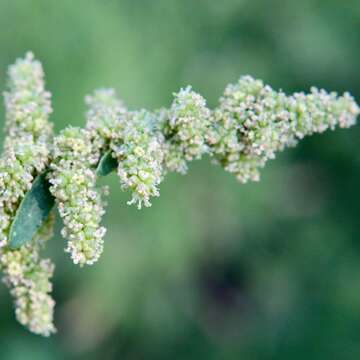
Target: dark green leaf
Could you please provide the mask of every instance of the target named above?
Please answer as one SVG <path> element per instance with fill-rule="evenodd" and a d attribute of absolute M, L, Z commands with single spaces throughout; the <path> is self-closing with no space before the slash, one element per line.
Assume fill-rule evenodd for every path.
<path fill-rule="evenodd" d="M 54 199 L 49 190 L 49 184 L 46 178 L 46 173 L 37 176 L 34 181 L 32 187 L 22 200 L 10 229 L 9 240 L 9 244 L 10 248 L 15 249 L 20 247 L 30 241 L 35 235 L 44 222 L 48 217 L 50 212 L 54 205 Z"/>
<path fill-rule="evenodd" d="M 111 152 L 110 150 L 104 154 L 100 160 L 96 170 L 96 174 L 99 176 L 105 176 L 112 172 L 117 166 L 117 160 L 112 157 Z"/>

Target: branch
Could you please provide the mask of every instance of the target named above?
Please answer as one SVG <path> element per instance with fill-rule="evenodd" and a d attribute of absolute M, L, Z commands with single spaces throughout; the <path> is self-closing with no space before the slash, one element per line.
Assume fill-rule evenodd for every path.
<path fill-rule="evenodd" d="M 66 251 L 70 253 L 73 262 L 80 265 L 90 265 L 97 261 L 103 249 L 103 240 L 106 230 L 101 224 L 104 207 L 103 196 L 108 190 L 96 186 L 96 177 L 106 175 L 116 168 L 122 190 L 131 192 L 131 198 L 127 204 L 137 204 L 138 208 L 151 206 L 150 198 L 159 196 L 159 186 L 167 173 L 173 171 L 185 174 L 188 168 L 188 162 L 208 156 L 243 183 L 259 180 L 261 168 L 280 151 L 295 144 L 305 136 L 354 125 L 360 109 L 348 92 L 341 96 L 312 88 L 309 94 L 299 93 L 287 95 L 249 76 L 241 77 L 237 83 L 228 85 L 216 108 L 211 111 L 206 105 L 205 99 L 188 87 L 177 92 L 169 109 L 129 111 L 112 90 L 98 90 L 86 98 L 88 109 L 85 128 L 67 127 L 54 138 L 48 116 L 51 112 L 50 94 L 44 90 L 41 64 L 33 59 L 31 54 L 19 61 L 9 69 L 9 92 L 5 96 L 7 115 L 5 148 L 0 163 L 0 266 L 16 300 L 18 319 L 32 331 L 45 335 L 53 333 L 52 316 L 53 301 L 47 296 L 51 288 L 48 282 L 53 267 L 38 260 L 39 234 L 43 237 L 43 228 L 51 229 L 50 218 L 54 200 L 64 224 L 61 234 L 68 240 Z M 43 271 L 47 286 L 42 290 L 47 306 L 42 305 L 46 320 L 41 325 L 36 320 L 39 303 L 32 295 L 37 284 L 28 282 L 25 270 L 15 275 L 12 269 L 18 265 L 25 268 L 36 252 L 36 262 L 31 264 L 31 271 Z M 26 309 L 21 308 L 23 298 L 26 303 Z M 19 289 L 25 288 L 25 295 Z"/>

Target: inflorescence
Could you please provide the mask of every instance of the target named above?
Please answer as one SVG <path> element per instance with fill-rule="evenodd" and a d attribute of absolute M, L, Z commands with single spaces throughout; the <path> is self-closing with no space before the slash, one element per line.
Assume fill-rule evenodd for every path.
<path fill-rule="evenodd" d="M 48 118 L 52 111 L 49 92 L 44 89 L 44 76 L 41 64 L 29 52 L 24 59 L 19 59 L 9 70 L 8 92 L 4 93 L 6 113 L 4 150 L 0 160 L 0 268 L 4 275 L 4 280 L 14 298 L 17 320 L 35 333 L 47 336 L 54 332 L 53 317 L 54 300 L 49 296 L 52 289 L 50 281 L 54 268 L 50 260 L 40 258 L 40 252 L 46 240 L 51 237 L 54 217 L 52 213 L 32 241 L 15 251 L 8 246 L 9 230 L 21 201 L 37 175 L 46 171 L 51 193 L 55 198 L 63 225 L 62 234 L 68 241 L 65 251 L 69 252 L 74 263 L 81 265 L 96 263 L 103 249 L 103 240 L 106 229 L 100 225 L 105 205 L 103 197 L 107 192 L 106 188 L 99 189 L 96 184 L 96 168 L 103 155 L 108 152 L 117 162 L 117 172 L 122 190 L 130 191 L 131 197 L 127 204 L 136 204 L 138 208 L 151 206 L 150 198 L 159 196 L 159 186 L 166 173 L 173 171 L 185 174 L 188 168 L 187 163 L 206 154 L 243 183 L 259 180 L 259 171 L 269 159 L 275 158 L 276 152 L 293 145 L 305 136 L 337 127 L 347 128 L 355 124 L 360 110 L 353 98 L 347 92 L 343 96 L 312 88 L 309 94 L 295 93 L 289 96 L 249 76 L 241 77 L 238 82 L 227 86 L 217 108 L 209 110 L 203 97 L 187 87 L 175 94 L 170 108 L 150 112 L 145 110 L 129 111 L 112 89 L 101 89 L 86 97 L 87 110 L 85 128 L 68 127 L 55 136 Z"/>
<path fill-rule="evenodd" d="M 33 59 L 33 55 L 29 52 L 24 59 L 19 59 L 9 70 L 9 91 L 5 93 L 6 120 L 5 127 L 6 134 L 3 153 L 0 159 L 0 268 L 4 275 L 3 281 L 8 286 L 13 297 L 16 309 L 16 316 L 19 322 L 29 328 L 32 332 L 47 336 L 54 332 L 53 317 L 54 302 L 49 294 L 52 289 L 51 278 L 54 270 L 54 266 L 49 259 L 41 259 L 40 252 L 46 240 L 51 236 L 53 225 L 53 214 L 31 242 L 18 250 L 11 250 L 7 245 L 9 230 L 17 209 L 23 196 L 31 187 L 34 177 L 45 169 L 49 163 L 53 136 L 51 123 L 47 120 L 51 112 L 50 93 L 44 90 L 44 76 L 41 64 Z"/>

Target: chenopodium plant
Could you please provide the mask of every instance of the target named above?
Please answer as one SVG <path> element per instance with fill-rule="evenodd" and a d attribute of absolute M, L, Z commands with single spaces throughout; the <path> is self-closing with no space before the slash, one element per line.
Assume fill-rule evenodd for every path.
<path fill-rule="evenodd" d="M 105 230 L 101 223 L 105 205 L 104 198 L 108 191 L 106 187 L 99 188 L 96 183 L 97 177 L 106 175 L 116 169 L 121 189 L 131 193 L 130 205 L 135 204 L 138 208 L 151 206 L 151 198 L 159 196 L 159 185 L 167 173 L 173 171 L 186 174 L 188 162 L 200 158 L 206 154 L 227 171 L 234 174 L 241 183 L 259 180 L 259 172 L 269 159 L 275 158 L 276 152 L 295 145 L 303 137 L 338 127 L 347 128 L 355 124 L 360 109 L 348 92 L 341 96 L 314 88 L 307 94 L 301 92 L 287 95 L 249 76 L 241 77 L 238 82 L 227 86 L 217 108 L 209 110 L 203 97 L 187 86 L 174 95 L 174 99 L 169 109 L 131 111 L 127 108 L 112 89 L 101 89 L 86 97 L 87 110 L 85 128 L 68 126 L 55 137 L 48 119 L 52 111 L 49 92 L 44 89 L 44 76 L 41 64 L 29 53 L 9 68 L 8 90 L 5 94 L 6 119 L 4 148 L 0 163 L 0 267 L 4 275 L 3 279 L 14 298 L 17 320 L 32 332 L 46 336 L 55 332 L 53 321 L 54 300 L 50 296 L 52 288 L 50 281 L 54 268 L 50 260 L 41 258 L 40 252 L 52 234 L 54 219 L 52 208 L 55 202 L 64 225 L 61 233 L 67 240 L 65 251 L 69 253 L 74 263 L 81 266 L 95 264 L 103 250 Z"/>

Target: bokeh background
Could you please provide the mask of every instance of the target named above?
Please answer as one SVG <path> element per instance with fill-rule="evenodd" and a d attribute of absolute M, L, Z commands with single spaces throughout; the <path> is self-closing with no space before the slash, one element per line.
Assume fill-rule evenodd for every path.
<path fill-rule="evenodd" d="M 360 188 L 360 126 L 349 130 L 338 130 L 306 139 L 296 148 L 282 153 L 263 170 L 261 183 L 241 185 L 229 174 L 206 159 L 192 163 L 188 176 L 169 175 L 161 186 L 161 197 L 154 200 L 152 208 L 140 211 L 125 204 L 130 195 L 121 192 L 115 174 L 106 179 L 112 190 L 104 222 L 108 229 L 104 254 L 95 266 L 78 269 L 63 251 L 65 241 L 59 237 L 59 228 L 47 251 L 55 260 L 54 296 L 57 302 L 56 319 L 59 334 L 47 339 L 30 334 L 15 321 L 10 297 L 4 286 L 0 287 L 0 360 L 37 359 L 250 359 L 360 359 L 360 244 L 359 240 Z M 95 1 L 89 0 L 34 1 L 0 0 L 0 90 L 5 90 L 6 67 L 29 49 L 43 62 L 47 77 L 47 85 L 53 94 L 55 128 L 59 132 L 66 124 L 84 125 L 84 95 L 99 87 L 114 87 L 130 108 L 156 108 L 169 105 L 174 91 L 189 84 L 207 98 L 210 106 L 214 107 L 226 84 L 237 80 L 240 75 L 249 74 L 287 92 L 306 90 L 312 85 L 342 92 L 347 90 L 360 100 L 360 4 L 358 0 L 304 0 L 300 1 L 212 0 Z M 1 105 L 0 114 L 2 124 L 4 109 Z"/>

